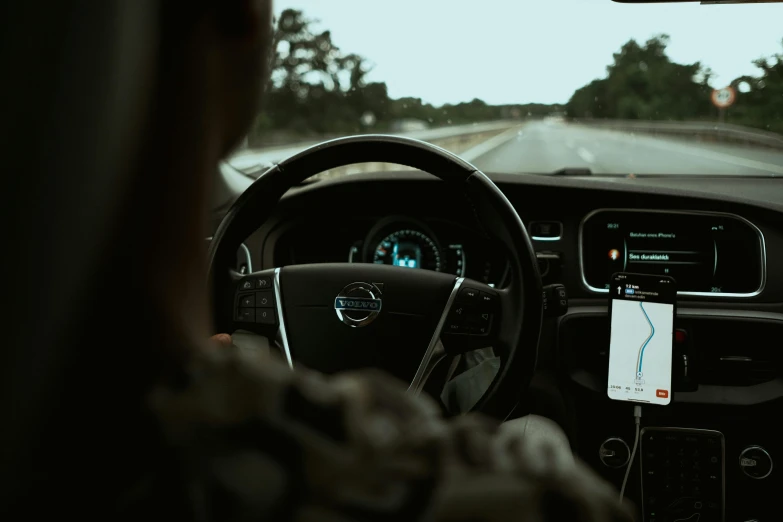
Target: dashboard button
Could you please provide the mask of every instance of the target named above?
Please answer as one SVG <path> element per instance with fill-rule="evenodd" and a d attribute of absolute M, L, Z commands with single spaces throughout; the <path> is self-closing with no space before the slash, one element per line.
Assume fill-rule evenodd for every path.
<path fill-rule="evenodd" d="M 255 296 L 252 294 L 248 294 L 240 297 L 240 302 L 239 306 L 243 308 L 253 308 L 255 305 Z"/>
<path fill-rule="evenodd" d="M 245 279 L 247 280 L 243 280 L 240 284 L 240 290 L 251 290 L 255 289 L 255 285 L 254 281 L 250 279 Z"/>
<path fill-rule="evenodd" d="M 772 460 L 768 452 L 759 446 L 751 446 L 744 449 L 740 455 L 740 465 L 741 469 L 746 476 L 756 479 L 763 479 L 771 474 L 773 465 Z"/>
<path fill-rule="evenodd" d="M 271 278 L 269 277 L 261 277 L 256 280 L 256 287 L 259 289 L 270 289 L 271 287 Z"/>
<path fill-rule="evenodd" d="M 530 228 L 530 232 L 533 239 L 542 240 L 550 240 L 561 239 L 563 225 L 559 222 L 547 221 L 531 222 Z"/>

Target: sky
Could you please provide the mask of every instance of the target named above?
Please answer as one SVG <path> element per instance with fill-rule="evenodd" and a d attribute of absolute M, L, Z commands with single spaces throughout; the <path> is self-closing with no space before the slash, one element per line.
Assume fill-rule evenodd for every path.
<path fill-rule="evenodd" d="M 680 64 L 700 61 L 714 70 L 713 87 L 722 87 L 741 75 L 758 73 L 751 61 L 783 50 L 783 4 L 705 5 L 694 3 L 630 5 L 601 0 L 274 0 L 275 13 L 292 7 L 321 22 L 314 28 L 331 30 L 333 42 L 345 52 L 359 53 L 375 65 L 367 80 L 386 82 L 391 98 L 414 96 L 436 105 L 481 99 L 491 104 L 566 103 L 575 90 L 597 78 L 604 77 L 613 53 L 632 37 L 642 42 L 659 33 L 670 34 L 669 57 Z"/>

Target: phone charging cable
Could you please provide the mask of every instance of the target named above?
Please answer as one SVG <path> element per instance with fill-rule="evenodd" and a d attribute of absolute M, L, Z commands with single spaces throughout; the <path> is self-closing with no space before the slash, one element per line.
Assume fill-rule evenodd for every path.
<path fill-rule="evenodd" d="M 620 503 L 623 499 L 626 486 L 634 460 L 639 441 L 640 433 L 641 405 L 635 405 L 634 408 L 635 434 L 633 448 L 628 463 L 625 475 L 622 484 L 620 492 Z"/>

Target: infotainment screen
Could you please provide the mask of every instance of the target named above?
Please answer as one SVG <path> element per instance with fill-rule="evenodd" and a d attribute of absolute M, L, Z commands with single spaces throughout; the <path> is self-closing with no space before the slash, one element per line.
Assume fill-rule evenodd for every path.
<path fill-rule="evenodd" d="M 599 210 L 588 215 L 583 222 L 580 235 L 581 259 L 584 282 L 593 291 L 608 292 L 611 274 L 622 272 L 670 276 L 677 279 L 679 294 L 753 296 L 763 289 L 765 274 L 765 258 L 763 237 L 758 229 L 746 220 L 732 215 L 707 213 L 613 210 Z"/>

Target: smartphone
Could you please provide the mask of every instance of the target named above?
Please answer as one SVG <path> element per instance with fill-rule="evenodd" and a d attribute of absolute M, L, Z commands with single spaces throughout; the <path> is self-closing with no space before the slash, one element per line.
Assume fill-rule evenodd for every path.
<path fill-rule="evenodd" d="M 676 302 L 676 281 L 668 276 L 627 273 L 616 273 L 610 279 L 610 338 L 607 392 L 610 399 L 633 402 L 666 405 L 671 402 L 674 335 L 674 322 Z"/>

